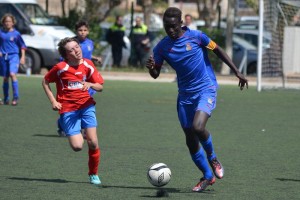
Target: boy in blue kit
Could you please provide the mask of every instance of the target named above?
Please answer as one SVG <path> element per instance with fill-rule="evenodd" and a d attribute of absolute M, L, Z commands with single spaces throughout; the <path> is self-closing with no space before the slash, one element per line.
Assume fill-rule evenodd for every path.
<path fill-rule="evenodd" d="M 185 135 L 188 148 L 192 158 L 195 164 L 203 174 L 203 176 L 193 189 L 194 192 L 200 192 L 206 189 L 206 187 L 215 183 L 215 176 L 220 179 L 224 177 L 224 168 L 217 158 L 212 142 L 212 136 L 206 128 L 206 124 L 212 112 L 216 105 L 217 90 L 218 86 L 214 72 L 208 57 L 207 49 L 211 50 L 224 62 L 229 66 L 239 80 L 239 86 L 241 90 L 246 86 L 248 89 L 248 81 L 238 70 L 226 53 L 213 41 L 203 32 L 196 30 L 191 30 L 185 26 L 182 27 L 182 13 L 178 8 L 170 7 L 164 13 L 163 18 L 164 28 L 168 36 L 164 38 L 157 44 L 153 50 L 153 55 L 148 60 L 146 66 L 149 70 L 149 74 L 156 79 L 159 75 L 164 59 L 176 72 L 177 76 L 178 92 L 177 107 L 178 117 Z"/>
<path fill-rule="evenodd" d="M 74 37 L 78 40 L 82 50 L 83 58 L 86 58 L 95 62 L 102 64 L 102 59 L 99 57 L 93 56 L 94 45 L 93 41 L 88 38 L 89 30 L 89 26 L 87 22 L 85 21 L 80 21 L 75 24 L 76 37 Z M 89 93 L 92 97 L 96 92 L 93 89 L 89 89 Z"/>
<path fill-rule="evenodd" d="M 22 38 L 20 33 L 14 29 L 14 25 L 16 24 L 16 20 L 14 16 L 8 13 L 3 16 L 1 20 L 3 27 L 0 31 L 0 75 L 3 76 L 3 89 L 4 97 L 3 101 L 0 101 L 0 105 L 3 104 L 8 105 L 10 100 L 9 95 L 9 77 L 12 81 L 13 99 L 11 105 L 16 106 L 18 103 L 19 96 L 18 81 L 16 75 L 18 71 L 19 64 L 25 64 L 25 54 L 26 46 Z M 21 59 L 19 56 L 19 52 L 21 52 Z"/>

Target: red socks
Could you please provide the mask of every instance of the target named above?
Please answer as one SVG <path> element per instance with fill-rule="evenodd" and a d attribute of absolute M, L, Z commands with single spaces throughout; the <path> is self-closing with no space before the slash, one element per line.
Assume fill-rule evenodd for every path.
<path fill-rule="evenodd" d="M 87 174 L 91 175 L 94 174 L 92 175 L 97 175 L 98 173 L 98 168 L 100 160 L 100 150 L 99 148 L 94 150 L 90 149 L 89 149 L 88 153 L 89 155 L 89 159 L 88 163 L 89 169 L 89 173 Z"/>

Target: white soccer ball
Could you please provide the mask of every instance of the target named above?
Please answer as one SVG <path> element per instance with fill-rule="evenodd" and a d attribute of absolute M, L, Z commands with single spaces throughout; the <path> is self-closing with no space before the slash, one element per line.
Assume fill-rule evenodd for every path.
<path fill-rule="evenodd" d="M 147 175 L 149 181 L 153 186 L 160 187 L 165 185 L 168 184 L 171 178 L 171 171 L 166 164 L 162 163 L 156 163 L 152 165 L 151 165 L 148 170 Z"/>

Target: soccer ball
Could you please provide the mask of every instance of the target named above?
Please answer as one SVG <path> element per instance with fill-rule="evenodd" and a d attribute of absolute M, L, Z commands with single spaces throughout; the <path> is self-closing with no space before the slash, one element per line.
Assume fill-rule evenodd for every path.
<path fill-rule="evenodd" d="M 169 183 L 171 176 L 171 171 L 166 164 L 162 163 L 155 163 L 150 166 L 148 170 L 147 175 L 149 181 L 153 186 L 160 187 L 165 185 Z"/>

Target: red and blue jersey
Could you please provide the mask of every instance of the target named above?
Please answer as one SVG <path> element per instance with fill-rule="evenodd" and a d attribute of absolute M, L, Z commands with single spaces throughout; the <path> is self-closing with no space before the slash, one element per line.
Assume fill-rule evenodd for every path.
<path fill-rule="evenodd" d="M 65 62 L 63 61 L 57 64 L 45 75 L 45 79 L 50 83 L 55 82 L 57 91 L 56 97 L 57 101 L 62 104 L 62 109 L 58 112 L 61 113 L 69 112 L 84 108 L 90 105 L 95 103 L 94 99 L 89 95 L 88 91 L 83 91 L 82 89 L 84 81 L 103 84 L 104 82 L 103 78 L 98 72 L 93 63 L 93 62 L 87 59 L 83 59 L 83 62 L 79 65 L 75 67 L 74 66 L 70 66 Z"/>
<path fill-rule="evenodd" d="M 158 43 L 153 50 L 155 63 L 159 67 L 163 65 L 164 59 L 176 72 L 177 76 L 177 80 L 179 93 L 183 92 L 192 93 L 202 91 L 209 88 L 214 87 L 218 87 L 215 75 L 211 64 L 209 60 L 208 55 L 207 49 L 213 50 L 217 45 L 204 33 L 200 31 L 196 30 L 191 30 L 186 27 L 182 27 L 185 31 L 183 35 L 179 38 L 175 40 L 167 36 Z"/>
<path fill-rule="evenodd" d="M 0 32 L 0 53 L 5 54 L 19 54 L 20 49 L 25 49 L 27 48 L 24 41 L 23 40 L 20 33 L 16 30 L 15 29 L 12 31 L 6 31 L 3 29 L 1 29 Z"/>

